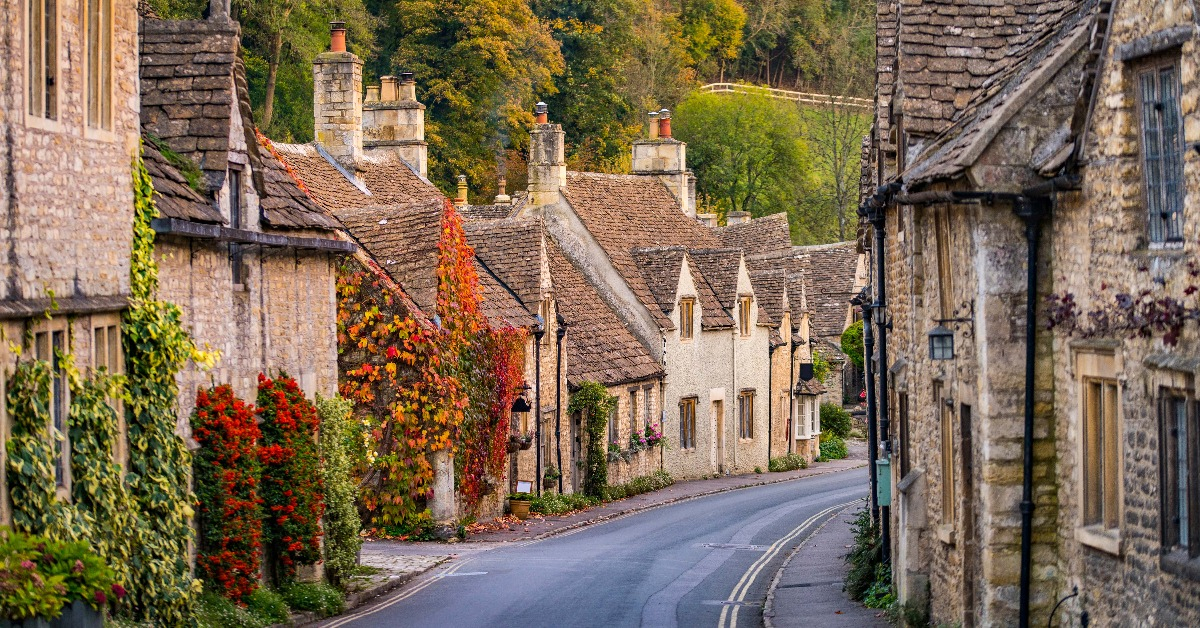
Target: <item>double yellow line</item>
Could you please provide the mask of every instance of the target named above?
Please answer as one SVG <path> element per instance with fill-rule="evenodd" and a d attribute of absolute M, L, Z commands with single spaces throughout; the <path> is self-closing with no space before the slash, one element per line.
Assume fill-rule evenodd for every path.
<path fill-rule="evenodd" d="M 718 623 L 718 628 L 737 628 L 737 617 L 740 605 L 735 603 L 744 601 L 749 590 L 764 567 L 781 551 L 783 547 L 806 531 L 810 526 L 835 512 L 846 508 L 862 501 L 860 498 L 830 507 L 812 516 L 769 547 L 766 552 L 748 568 L 733 589 L 727 601 L 733 603 L 723 605 Z"/>
<path fill-rule="evenodd" d="M 462 559 L 463 560 L 441 573 L 432 575 L 403 593 L 391 599 L 368 610 L 343 617 L 324 627 L 327 628 L 338 628 L 351 622 L 383 610 L 412 597 L 442 578 L 454 574 L 471 561 L 474 557 Z"/>

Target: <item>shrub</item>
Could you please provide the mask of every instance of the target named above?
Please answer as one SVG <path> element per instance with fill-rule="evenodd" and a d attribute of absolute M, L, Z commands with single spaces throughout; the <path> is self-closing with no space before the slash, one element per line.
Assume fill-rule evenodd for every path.
<path fill-rule="evenodd" d="M 865 508 L 858 512 L 851 527 L 854 535 L 854 543 L 845 559 L 850 568 L 844 580 L 844 589 L 855 601 L 863 601 L 868 592 L 877 581 L 877 567 L 882 564 L 882 548 L 878 526 L 872 522 L 869 508 Z"/>
<path fill-rule="evenodd" d="M 864 367 L 864 332 L 862 320 L 858 320 L 846 329 L 842 334 L 840 340 L 841 351 L 860 369 Z"/>
<path fill-rule="evenodd" d="M 852 425 L 851 416 L 847 411 L 838 404 L 830 403 L 823 403 L 820 407 L 820 424 L 822 432 L 829 432 L 843 439 L 848 437 L 850 433 Z"/>
<path fill-rule="evenodd" d="M 848 452 L 845 441 L 835 435 L 823 440 L 820 443 L 820 459 L 825 460 L 843 459 L 848 456 Z"/>
<path fill-rule="evenodd" d="M 624 484 L 605 487 L 605 501 L 612 501 L 662 489 L 674 484 L 674 480 L 668 472 L 659 470 L 649 475 L 636 477 Z"/>
<path fill-rule="evenodd" d="M 571 494 L 561 495 L 548 493 L 531 499 L 530 511 L 539 514 L 554 515 L 579 510 L 595 506 L 601 503 L 597 499 L 581 494 Z"/>
<path fill-rule="evenodd" d="M 197 393 L 196 406 L 191 419 L 194 437 L 201 446 L 193 458 L 195 493 L 197 498 L 199 535 L 196 561 L 197 573 L 205 581 L 207 589 L 213 590 L 230 599 L 241 602 L 258 588 L 259 565 L 263 522 L 261 504 L 257 489 L 261 467 L 258 460 L 257 441 L 261 436 L 252 407 L 237 398 L 228 384 Z"/>
<path fill-rule="evenodd" d="M 334 583 L 342 582 L 357 563 L 363 540 L 360 536 L 361 522 L 357 507 L 358 489 L 352 477 L 354 453 L 361 442 L 351 415 L 352 403 L 339 396 L 325 398 L 317 395 L 316 404 L 320 418 L 321 475 L 324 486 L 325 502 L 324 528 L 325 536 L 324 555 L 327 573 Z"/>
<path fill-rule="evenodd" d="M 3 529 L 0 533 L 0 618 L 15 620 L 34 618 L 48 619 L 60 616 L 63 606 L 77 600 L 84 602 L 94 609 L 103 610 L 110 598 L 116 599 L 125 596 L 125 589 L 114 581 L 114 573 L 96 554 L 86 541 L 65 542 Z"/>
<path fill-rule="evenodd" d="M 267 625 L 288 623 L 290 618 L 288 607 L 283 598 L 279 593 L 266 588 L 260 588 L 246 598 L 246 610 L 253 616 Z"/>
<path fill-rule="evenodd" d="M 313 564 L 321 559 L 319 522 L 324 510 L 322 482 L 318 472 L 317 444 L 315 440 L 318 423 L 316 409 L 303 395 L 295 381 L 284 374 L 273 380 L 259 374 L 258 413 L 261 418 L 262 442 L 259 452 L 263 466 L 261 495 L 267 512 L 265 530 L 268 546 L 268 559 L 273 561 L 276 579 L 289 580 L 293 578 L 298 565 Z"/>
<path fill-rule="evenodd" d="M 606 451 L 607 435 L 607 418 L 616 406 L 616 398 L 609 395 L 606 388 L 599 383 L 587 381 L 580 384 L 579 388 L 572 396 L 568 408 L 568 414 L 582 413 L 586 418 L 586 430 L 587 434 L 585 462 L 584 494 L 600 499 L 607 498 L 607 470 L 608 456 Z"/>
<path fill-rule="evenodd" d="M 338 614 L 345 610 L 345 601 L 342 593 L 334 587 L 324 583 L 294 583 L 283 589 L 282 594 L 283 599 L 292 610 L 316 612 L 320 617 L 326 617 Z"/>
<path fill-rule="evenodd" d="M 768 470 L 772 472 L 781 472 L 807 468 L 807 462 L 804 457 L 799 454 L 793 453 L 784 456 L 770 459 L 768 467 Z"/>
<path fill-rule="evenodd" d="M 196 617 L 199 628 L 226 628 L 230 627 L 251 628 L 262 628 L 269 625 L 252 615 L 247 609 L 240 608 L 229 600 L 214 592 L 206 592 L 199 597 L 196 607 Z"/>

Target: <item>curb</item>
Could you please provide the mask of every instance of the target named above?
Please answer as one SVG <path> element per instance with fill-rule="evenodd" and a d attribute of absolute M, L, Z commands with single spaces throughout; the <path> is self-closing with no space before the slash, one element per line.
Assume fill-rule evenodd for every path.
<path fill-rule="evenodd" d="M 597 518 L 577 522 L 527 538 L 502 541 L 513 543 L 519 542 L 526 543 L 538 541 L 591 525 L 606 522 L 626 516 L 655 509 L 661 507 L 716 494 L 780 483 L 796 481 L 832 473 L 851 470 L 868 466 L 865 460 L 859 464 L 839 469 L 830 469 L 802 476 L 791 478 L 768 480 L 760 482 L 738 486 L 721 488 L 692 495 L 676 497 L 662 502 L 635 507 L 629 509 L 611 513 Z"/>
<path fill-rule="evenodd" d="M 325 617 L 320 617 L 312 612 L 293 613 L 288 624 L 281 624 L 277 626 L 291 626 L 300 627 L 312 624 L 320 621 L 329 620 L 349 614 L 358 608 L 375 599 L 392 592 L 418 577 L 427 573 L 442 564 L 450 560 L 449 556 L 440 558 L 432 564 L 420 570 L 408 572 L 395 578 L 390 578 L 370 588 L 351 594 L 346 597 L 344 610 L 340 613 Z"/>
<path fill-rule="evenodd" d="M 774 611 L 774 600 L 777 587 L 784 571 L 793 559 L 808 542 L 822 531 L 827 524 L 856 506 L 849 506 L 831 515 L 817 528 L 804 538 L 805 539 L 790 552 L 777 570 L 768 587 L 762 614 L 764 628 L 776 628 L 773 621 Z"/>

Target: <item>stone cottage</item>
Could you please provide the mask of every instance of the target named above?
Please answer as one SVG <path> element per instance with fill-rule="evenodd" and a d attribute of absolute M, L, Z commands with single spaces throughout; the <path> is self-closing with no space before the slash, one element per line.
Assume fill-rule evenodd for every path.
<path fill-rule="evenodd" d="M 143 17 L 140 34 L 141 121 L 146 140 L 145 159 L 157 192 L 156 257 L 160 270 L 160 296 L 181 306 L 184 324 L 197 345 L 221 352 L 214 370 L 202 372 L 192 365 L 180 373 L 180 427 L 186 435 L 196 389 L 216 383 L 229 383 L 240 398 L 252 400 L 257 396 L 257 375 L 285 373 L 295 378 L 308 397 L 337 394 L 335 269 L 341 255 L 355 250 L 355 245 L 339 237 L 340 223 L 309 199 L 257 132 L 252 118 L 244 69 L 239 56 L 239 25 L 225 11 L 211 10 L 207 20 L 171 21 Z"/>
<path fill-rule="evenodd" d="M 69 401 L 63 366 L 53 357 L 56 350 L 73 354 L 78 369 L 104 368 L 122 372 L 120 316 L 130 296 L 130 262 L 134 200 L 131 167 L 139 147 L 137 40 L 137 14 L 133 3 L 103 0 L 68 3 L 5 0 L 0 9 L 7 17 L 0 26 L 4 69 L 0 102 L 0 189 L 0 212 L 9 217 L 2 231 L 7 252 L 0 264 L 4 278 L 0 285 L 0 330 L 6 340 L 0 344 L 0 382 L 7 382 L 18 357 L 9 348 L 29 341 L 22 354 L 51 362 L 55 378 L 48 404 L 54 428 L 65 433 Z M 70 441 L 59 441 L 55 459 L 60 496 L 70 496 Z M 4 460 L 6 449 L 0 445 L 0 524 L 12 523 Z M 11 426 L 7 410 L 0 410 L 0 439 L 7 444 Z M 44 21 L 25 19 L 27 6 L 48 16 Z M 99 11 L 101 16 L 89 29 L 85 11 Z M 124 429 L 116 459 L 125 463 Z"/>
<path fill-rule="evenodd" d="M 1190 2 L 1095 2 L 1064 0 L 991 6 L 968 2 L 879 3 L 877 106 L 871 157 L 878 191 L 864 205 L 874 272 L 886 277 L 887 344 L 880 430 L 895 470 L 889 528 L 899 598 L 929 611 L 933 621 L 967 625 L 1078 624 L 1086 616 L 1093 625 L 1195 625 L 1198 621 L 1197 555 L 1194 381 L 1196 359 L 1194 215 L 1186 199 L 1197 191 L 1194 76 L 1196 13 Z"/>

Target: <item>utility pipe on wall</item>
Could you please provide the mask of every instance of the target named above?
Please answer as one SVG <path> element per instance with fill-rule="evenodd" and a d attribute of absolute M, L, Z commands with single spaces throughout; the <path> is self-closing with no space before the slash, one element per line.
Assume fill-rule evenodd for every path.
<path fill-rule="evenodd" d="M 539 327 L 534 331 L 535 343 L 535 406 L 534 410 L 536 438 L 536 446 L 535 450 L 536 460 L 535 464 L 536 474 L 535 482 L 537 495 L 541 496 L 542 486 L 542 460 L 543 456 L 542 449 L 542 431 L 540 371 L 540 353 L 541 340 L 545 332 L 544 323 L 539 322 Z"/>
<path fill-rule="evenodd" d="M 878 360 L 876 366 L 878 374 L 878 386 L 876 403 L 879 415 L 879 437 L 883 459 L 890 461 L 892 447 L 890 436 L 887 346 L 887 334 L 888 328 L 886 304 L 886 266 L 885 229 L 887 205 L 885 204 L 875 209 L 871 220 L 874 232 L 877 279 L 876 291 L 877 297 L 873 308 L 877 330 Z M 881 544 L 884 564 L 891 563 L 890 505 L 880 505 Z M 870 463 L 874 466 L 874 458 Z"/>
<path fill-rule="evenodd" d="M 563 494 L 564 469 L 562 464 L 561 433 L 562 403 L 562 353 L 563 341 L 566 334 L 566 323 L 561 315 L 556 315 L 556 370 L 555 393 L 556 399 L 555 432 L 556 462 L 559 472 L 558 485 L 559 495 Z M 577 472 L 574 468 L 572 473 Z"/>

